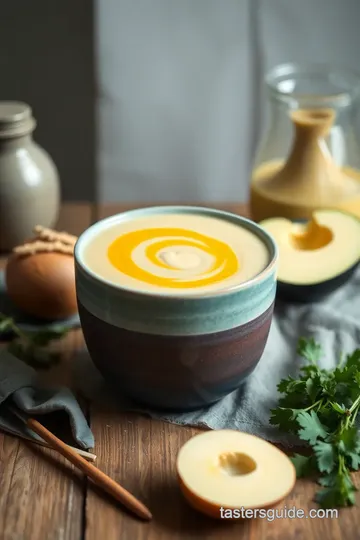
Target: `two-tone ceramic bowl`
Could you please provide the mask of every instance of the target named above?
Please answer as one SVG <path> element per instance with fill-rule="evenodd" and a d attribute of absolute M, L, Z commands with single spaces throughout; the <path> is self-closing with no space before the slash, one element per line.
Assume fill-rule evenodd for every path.
<path fill-rule="evenodd" d="M 93 225 L 80 236 L 75 248 L 76 284 L 79 313 L 84 336 L 91 358 L 103 376 L 117 392 L 148 406 L 181 411 L 199 408 L 215 402 L 240 387 L 259 362 L 264 350 L 271 324 L 276 290 L 277 248 L 271 236 L 254 222 L 236 215 L 211 209 L 182 206 L 133 210 L 104 219 Z M 119 284 L 101 274 L 87 263 L 86 253 L 92 242 L 106 231 L 116 230 L 117 225 L 131 224 L 135 220 L 160 215 L 174 226 L 176 216 L 185 222 L 190 213 L 202 219 L 214 218 L 228 227 L 239 228 L 252 235 L 266 247 L 267 262 L 262 270 L 250 279 L 229 289 L 187 295 L 180 289 L 170 292 L 142 290 L 133 286 Z M 97 243 L 96 252 L 97 260 L 107 256 L 108 246 L 105 241 Z M 125 249 L 119 252 L 119 264 L 123 265 L 127 255 Z M 248 253 L 249 261 L 254 254 Z"/>

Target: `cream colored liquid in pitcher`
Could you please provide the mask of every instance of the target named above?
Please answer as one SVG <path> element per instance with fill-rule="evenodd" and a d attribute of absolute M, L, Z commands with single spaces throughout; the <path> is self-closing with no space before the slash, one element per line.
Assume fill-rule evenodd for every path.
<path fill-rule="evenodd" d="M 254 170 L 251 187 L 251 203 L 252 217 L 257 221 L 276 216 L 282 216 L 291 219 L 305 219 L 310 218 L 313 210 L 317 208 L 328 207 L 338 208 L 352 212 L 360 217 L 360 171 L 346 167 L 340 168 L 334 161 L 326 145 L 325 139 L 334 121 L 334 112 L 330 109 L 320 109 L 318 110 L 296 110 L 291 115 L 295 132 L 293 145 L 287 160 L 275 160 L 263 163 Z"/>

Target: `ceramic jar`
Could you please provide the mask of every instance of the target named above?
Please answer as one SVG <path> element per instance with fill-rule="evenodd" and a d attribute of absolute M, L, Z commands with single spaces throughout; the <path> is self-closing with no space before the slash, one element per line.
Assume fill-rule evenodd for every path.
<path fill-rule="evenodd" d="M 33 132 L 37 124 L 33 117 L 31 108 L 26 103 L 3 101 L 0 105 L 0 252 L 9 251 L 32 235 L 33 228 L 38 224 L 47 227 L 55 226 L 58 216 L 60 201 L 60 189 L 58 173 L 56 167 L 51 158 L 33 139 Z"/>

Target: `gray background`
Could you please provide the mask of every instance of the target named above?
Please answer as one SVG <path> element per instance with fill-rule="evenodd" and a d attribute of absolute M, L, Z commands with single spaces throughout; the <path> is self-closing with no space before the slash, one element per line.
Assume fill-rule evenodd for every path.
<path fill-rule="evenodd" d="M 52 155 L 60 170 L 64 200 L 92 200 L 97 195 L 101 201 L 213 201 L 246 200 L 251 162 L 262 125 L 261 82 L 264 72 L 281 61 L 309 61 L 338 63 L 360 70 L 360 0 L 199 0 L 97 0 L 94 6 L 90 0 L 63 1 L 33 0 L 13 0 L 0 4 L 0 99 L 20 99 L 32 104 L 38 123 L 36 138 Z"/>

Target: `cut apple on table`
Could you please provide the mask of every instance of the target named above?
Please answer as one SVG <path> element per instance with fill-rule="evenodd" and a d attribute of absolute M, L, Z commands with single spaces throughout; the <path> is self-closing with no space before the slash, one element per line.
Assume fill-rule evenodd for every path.
<path fill-rule="evenodd" d="M 281 217 L 264 220 L 260 224 L 274 239 L 278 247 L 279 253 L 278 280 L 278 296 L 286 300 L 294 301 L 309 302 L 320 300 L 337 289 L 348 281 L 358 267 L 360 260 L 360 221 L 355 215 L 338 210 L 328 209 L 314 211 L 311 221 L 305 222 L 294 222 Z"/>
<path fill-rule="evenodd" d="M 177 473 L 181 491 L 190 505 L 197 510 L 211 517 L 222 519 L 224 511 L 229 510 L 264 509 L 273 507 L 286 497 L 293 489 L 296 479 L 295 468 L 287 455 L 272 444 L 256 436 L 233 430 L 216 430 L 199 434 L 188 440 L 180 450 L 177 459 Z"/>

